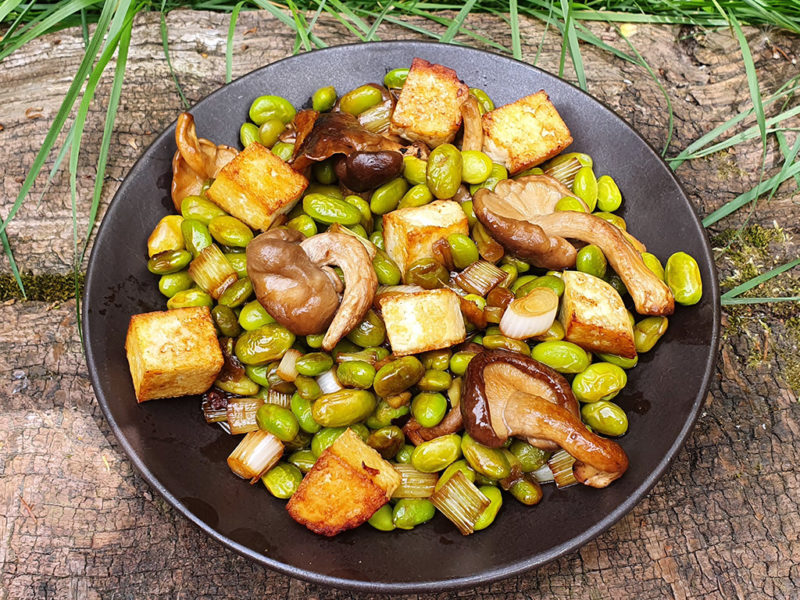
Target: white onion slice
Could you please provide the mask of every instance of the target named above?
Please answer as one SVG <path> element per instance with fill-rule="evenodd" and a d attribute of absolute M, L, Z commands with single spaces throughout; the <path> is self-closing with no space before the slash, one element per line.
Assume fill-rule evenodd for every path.
<path fill-rule="evenodd" d="M 332 368 L 318 376 L 316 380 L 323 394 L 333 393 L 344 388 L 339 381 L 334 368 Z"/>
<path fill-rule="evenodd" d="M 538 483 L 542 484 L 551 483 L 554 481 L 554 476 L 549 466 L 546 464 L 536 470 L 531 473 L 531 474 L 535 479 Z"/>
<path fill-rule="evenodd" d="M 558 296 L 548 287 L 537 287 L 525 296 L 514 300 L 510 303 L 503 315 L 499 325 L 502 334 L 510 338 L 521 340 L 546 333 L 553 323 L 558 309 Z"/>
<path fill-rule="evenodd" d="M 302 356 L 301 352 L 295 349 L 288 349 L 281 360 L 275 373 L 283 380 L 289 382 L 294 382 L 298 374 L 296 367 L 296 361 Z"/>

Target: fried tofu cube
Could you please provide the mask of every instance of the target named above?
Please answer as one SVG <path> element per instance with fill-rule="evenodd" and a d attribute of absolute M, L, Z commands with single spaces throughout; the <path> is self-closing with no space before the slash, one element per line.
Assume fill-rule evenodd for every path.
<path fill-rule="evenodd" d="M 125 346 L 136 395 L 138 402 L 161 398 L 175 397 L 203 393 L 209 389 L 219 374 L 224 361 L 210 312 L 206 306 L 184 308 L 133 315 L 130 321 Z"/>
<path fill-rule="evenodd" d="M 381 310 L 392 351 L 397 356 L 409 355 L 448 347 L 464 341 L 466 334 L 465 324 L 460 308 L 460 302 L 457 294 L 448 289 L 436 289 L 410 293 L 387 295 L 379 298 L 378 303 Z"/>
<path fill-rule="evenodd" d="M 229 213 L 243 221 L 256 230 L 267 230 L 276 217 L 291 210 L 308 185 L 308 180 L 280 158 L 258 143 L 251 143 L 220 171 L 217 177 L 206 193 L 209 199 Z"/>
<path fill-rule="evenodd" d="M 586 273 L 575 271 L 566 271 L 561 275 L 566 288 L 561 301 L 559 318 L 565 330 L 565 340 L 572 342 L 590 351 L 614 354 L 628 358 L 636 357 L 633 330 L 628 313 L 620 296 L 612 286 L 601 279 Z"/>
<path fill-rule="evenodd" d="M 391 119 L 392 131 L 411 141 L 421 141 L 432 147 L 452 141 L 459 129 L 462 121 L 461 104 L 467 99 L 469 88 L 457 78 L 456 72 L 449 68 L 420 59 L 414 58 Z"/>
<path fill-rule="evenodd" d="M 483 151 L 491 157 L 494 162 L 505 165 L 511 175 L 537 165 L 558 154 L 571 144 L 573 139 L 567 126 L 543 90 L 484 114 L 482 118 L 484 137 Z"/>
<path fill-rule="evenodd" d="M 287 510 L 292 518 L 314 532 L 326 536 L 333 536 L 345 530 L 354 528 L 364 523 L 382 506 L 387 502 L 401 481 L 401 476 L 377 451 L 365 444 L 352 429 L 348 429 L 326 450 L 319 457 L 287 504 Z"/>
<path fill-rule="evenodd" d="M 398 209 L 383 216 L 383 232 L 386 251 L 405 276 L 405 272 L 411 263 L 422 258 L 434 257 L 432 248 L 433 244 L 440 239 L 445 239 L 452 233 L 469 234 L 468 220 L 463 210 L 458 202 L 447 200 L 439 200 L 423 206 Z"/>

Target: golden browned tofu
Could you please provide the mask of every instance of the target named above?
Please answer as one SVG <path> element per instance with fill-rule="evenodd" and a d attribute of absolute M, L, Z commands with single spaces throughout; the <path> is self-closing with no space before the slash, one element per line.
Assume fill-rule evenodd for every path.
<path fill-rule="evenodd" d="M 561 275 L 566 288 L 562 297 L 559 318 L 565 330 L 565 339 L 578 345 L 587 350 L 613 354 L 629 358 L 636 356 L 632 325 L 622 299 L 611 285 L 594 276 L 579 271 L 566 271 Z"/>
<path fill-rule="evenodd" d="M 292 518 L 314 532 L 327 536 L 332 536 L 345 530 L 355 528 L 368 520 L 376 510 L 385 504 L 400 483 L 401 477 L 388 462 L 383 459 L 378 452 L 366 445 L 356 433 L 349 429 L 325 450 L 319 457 L 287 504 L 287 509 Z"/>
<path fill-rule="evenodd" d="M 125 347 L 138 402 L 159 398 L 175 397 L 203 393 L 209 389 L 223 366 L 223 358 L 210 312 L 207 307 L 191 307 L 133 315 L 130 320 Z"/>
<path fill-rule="evenodd" d="M 432 245 L 439 239 L 445 239 L 452 233 L 469 234 L 468 220 L 459 203 L 451 200 L 439 200 L 423 206 L 398 209 L 383 216 L 383 232 L 386 251 L 399 268 L 403 276 L 410 264 L 419 259 L 433 257 Z"/>
<path fill-rule="evenodd" d="M 460 308 L 459 298 L 453 291 L 446 289 L 436 289 L 410 293 L 382 296 L 378 301 L 393 354 L 400 356 L 414 354 L 448 347 L 464 341 L 466 334 L 465 324 Z"/>
<path fill-rule="evenodd" d="M 259 230 L 266 230 L 277 216 L 291 210 L 308 185 L 308 180 L 277 156 L 258 143 L 251 143 L 220 171 L 216 179 L 206 193 L 209 198 L 227 212 L 243 221 L 253 228 Z"/>
<path fill-rule="evenodd" d="M 482 120 L 484 135 L 483 151 L 491 157 L 494 162 L 505 165 L 511 175 L 537 165 L 558 154 L 572 143 L 573 139 L 567 126 L 543 90 L 484 114 Z"/>
<path fill-rule="evenodd" d="M 392 131 L 411 141 L 421 141 L 432 147 L 452 141 L 459 129 L 462 121 L 460 106 L 468 97 L 469 88 L 457 78 L 456 72 L 449 68 L 420 59 L 414 58 L 391 119 Z"/>

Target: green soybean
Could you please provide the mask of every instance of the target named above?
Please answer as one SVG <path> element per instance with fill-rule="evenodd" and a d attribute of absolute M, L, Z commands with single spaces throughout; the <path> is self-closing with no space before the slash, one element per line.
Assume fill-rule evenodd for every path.
<path fill-rule="evenodd" d="M 545 465 L 551 454 L 522 440 L 515 439 L 509 447 L 509 451 L 516 457 L 519 462 L 522 472 L 526 473 L 535 471 Z"/>
<path fill-rule="evenodd" d="M 235 253 L 225 253 L 224 255 L 236 272 L 238 277 L 242 278 L 247 276 L 247 265 L 246 254 L 243 252 L 239 252 Z"/>
<path fill-rule="evenodd" d="M 614 437 L 623 435 L 628 430 L 628 420 L 624 410 L 614 403 L 606 401 L 596 401 L 582 406 L 581 413 L 584 422 L 588 425 L 597 433 Z"/>
<path fill-rule="evenodd" d="M 588 207 L 590 212 L 594 211 L 597 202 L 598 194 L 598 185 L 592 167 L 584 166 L 579 169 L 575 176 L 572 189 L 576 196 L 583 200 Z"/>
<path fill-rule="evenodd" d="M 488 349 L 501 349 L 522 354 L 529 355 L 531 351 L 530 347 L 525 342 L 497 334 L 490 335 L 484 335 L 482 342 L 483 346 Z"/>
<path fill-rule="evenodd" d="M 400 464 L 410 464 L 412 455 L 415 448 L 415 446 L 408 444 L 404 444 L 395 456 L 395 461 Z"/>
<path fill-rule="evenodd" d="M 312 109 L 319 112 L 325 112 L 330 110 L 334 105 L 337 98 L 337 94 L 334 86 L 327 86 L 317 89 L 312 96 Z"/>
<path fill-rule="evenodd" d="M 617 355 L 605 353 L 595 353 L 596 357 L 600 360 L 604 362 L 610 363 L 624 369 L 630 369 L 634 367 L 638 364 L 638 354 L 632 358 L 621 357 Z"/>
<path fill-rule="evenodd" d="M 199 221 L 185 217 L 181 224 L 181 230 L 187 250 L 196 258 L 202 250 L 211 245 L 213 241 L 206 225 Z"/>
<path fill-rule="evenodd" d="M 295 341 L 295 336 L 287 329 L 276 323 L 270 323 L 255 330 L 247 331 L 238 338 L 235 347 L 235 354 L 243 364 L 259 365 L 281 358 Z"/>
<path fill-rule="evenodd" d="M 665 271 L 658 258 L 654 255 L 648 252 L 644 252 L 640 255 L 645 265 L 654 274 L 662 281 L 665 281 Z"/>
<path fill-rule="evenodd" d="M 394 530 L 396 527 L 393 521 L 393 507 L 387 503 L 380 507 L 367 522 L 375 529 L 386 532 Z"/>
<path fill-rule="evenodd" d="M 539 343 L 532 348 L 531 357 L 561 373 L 579 373 L 585 370 L 589 365 L 591 361 L 591 357 L 585 350 L 573 343 L 564 341 L 548 341 Z"/>
<path fill-rule="evenodd" d="M 354 89 L 342 96 L 339 102 L 339 106 L 342 111 L 357 116 L 366 110 L 378 104 L 382 101 L 382 94 L 380 89 L 374 86 L 367 84 Z"/>
<path fill-rule="evenodd" d="M 477 489 L 489 499 L 490 503 L 475 523 L 473 529 L 477 531 L 484 529 L 493 523 L 503 503 L 502 492 L 497 487 L 489 486 L 481 486 Z"/>
<path fill-rule="evenodd" d="M 271 404 L 267 403 L 259 407 L 256 413 L 256 420 L 260 429 L 270 432 L 284 442 L 288 442 L 295 438 L 299 431 L 299 425 L 298 421 L 292 412 L 288 409 L 276 404 Z"/>
<path fill-rule="evenodd" d="M 462 163 L 462 181 L 469 184 L 479 184 L 487 180 L 491 174 L 493 164 L 491 158 L 481 151 L 468 150 L 461 153 Z"/>
<path fill-rule="evenodd" d="M 314 403 L 312 407 L 312 414 L 315 421 L 325 427 L 338 427 L 351 425 L 368 417 L 376 407 L 376 398 L 369 390 L 343 389 L 338 391 L 322 395 Z"/>
<path fill-rule="evenodd" d="M 432 258 L 421 258 L 410 264 L 406 271 L 404 280 L 407 285 L 417 285 L 426 289 L 435 289 L 443 287 L 449 279 L 450 275 L 446 268 L 439 262 Z"/>
<path fill-rule="evenodd" d="M 227 213 L 214 203 L 200 196 L 187 196 L 181 202 L 181 214 L 186 219 L 191 219 L 199 222 L 207 226 L 213 218 L 226 215 Z"/>
<path fill-rule="evenodd" d="M 293 155 L 295 146 L 294 143 L 285 142 L 277 141 L 271 148 L 271 152 L 277 156 L 284 161 L 289 161 Z"/>
<path fill-rule="evenodd" d="M 438 199 L 449 199 L 455 195 L 462 180 L 462 161 L 460 151 L 451 144 L 441 144 L 434 149 L 429 156 L 426 174 L 426 183 L 433 195 Z"/>
<path fill-rule="evenodd" d="M 288 499 L 296 492 L 303 478 L 300 469 L 295 465 L 285 462 L 279 462 L 262 477 L 262 481 L 270 493 L 274 496 L 280 499 Z"/>
<path fill-rule="evenodd" d="M 405 405 L 395 408 L 389 405 L 385 400 L 381 400 L 378 404 L 373 413 L 366 419 L 366 425 L 372 429 L 379 429 L 391 425 L 394 420 L 399 419 L 405 416 L 409 413 L 409 407 Z"/>
<path fill-rule="evenodd" d="M 187 290 L 193 286 L 194 282 L 188 272 L 184 270 L 173 273 L 162 275 L 158 283 L 159 291 L 168 298 L 172 298 L 176 293 Z"/>
<path fill-rule="evenodd" d="M 668 326 L 668 319 L 665 317 L 647 317 L 636 323 L 634 327 L 634 341 L 637 352 L 641 354 L 650 351 L 667 330 Z"/>
<path fill-rule="evenodd" d="M 625 220 L 621 217 L 615 214 L 608 212 L 599 211 L 592 214 L 604 220 L 605 220 L 623 231 L 626 231 L 627 227 Z"/>
<path fill-rule="evenodd" d="M 593 244 L 589 244 L 578 251 L 576 258 L 576 269 L 602 279 L 606 275 L 607 261 L 601 249 L 597 246 Z"/>
<path fill-rule="evenodd" d="M 321 425 L 314 419 L 312 411 L 312 403 L 298 393 L 294 393 L 290 400 L 290 409 L 302 430 L 308 433 L 314 434 L 321 430 Z"/>
<path fill-rule="evenodd" d="M 334 363 L 333 358 L 328 354 L 321 352 L 312 352 L 304 355 L 297 359 L 296 364 L 296 368 L 299 374 L 311 377 L 316 377 L 331 369 Z"/>
<path fill-rule="evenodd" d="M 524 505 L 531 506 L 536 504 L 541 500 L 543 495 L 541 487 L 538 483 L 523 478 L 514 482 L 508 490 L 513 497 Z"/>
<path fill-rule="evenodd" d="M 192 254 L 184 250 L 166 250 L 155 255 L 148 260 L 147 267 L 150 272 L 159 275 L 164 275 L 176 273 L 186 268 L 192 260 Z"/>
<path fill-rule="evenodd" d="M 586 212 L 586 208 L 582 202 L 576 198 L 571 196 L 565 196 L 558 201 L 555 206 L 555 211 L 558 212 L 570 211 L 579 212 Z"/>
<path fill-rule="evenodd" d="M 558 297 L 562 296 L 565 289 L 564 283 L 562 279 L 553 275 L 544 275 L 539 277 L 535 277 L 519 286 L 516 286 L 515 293 L 516 297 L 520 298 L 525 296 L 535 288 L 546 287 L 552 290 Z"/>
<path fill-rule="evenodd" d="M 397 208 L 417 207 L 425 205 L 429 203 L 433 200 L 433 195 L 425 183 L 412 186 L 405 194 L 400 201 Z"/>
<path fill-rule="evenodd" d="M 452 353 L 449 349 L 443 349 L 439 350 L 434 350 L 426 352 L 419 356 L 424 367 L 428 370 L 434 369 L 440 371 L 445 371 L 449 368 L 449 364 Z"/>
<path fill-rule="evenodd" d="M 500 448 L 490 448 L 479 443 L 466 433 L 462 436 L 461 450 L 465 459 L 475 471 L 493 479 L 503 479 L 507 477 L 511 474 L 511 467 L 508 460 Z"/>
<path fill-rule="evenodd" d="M 373 386 L 377 395 L 384 398 L 398 394 L 406 390 L 417 383 L 425 373 L 425 369 L 421 362 L 414 356 L 406 356 L 388 363 L 379 369 L 375 377 Z"/>
<path fill-rule="evenodd" d="M 465 351 L 461 351 L 453 354 L 450 360 L 450 371 L 457 376 L 463 376 L 467 369 L 469 363 L 475 355 L 477 353 Z"/>
<path fill-rule="evenodd" d="M 472 199 L 461 203 L 461 207 L 463 211 L 467 217 L 468 221 L 468 226 L 471 228 L 477 223 L 477 218 L 474 212 L 474 205 Z"/>
<path fill-rule="evenodd" d="M 375 257 L 372 262 L 378 281 L 382 285 L 396 285 L 400 283 L 402 275 L 396 264 L 383 249 L 378 248 Z"/>
<path fill-rule="evenodd" d="M 426 184 L 427 163 L 425 160 L 412 156 L 405 156 L 403 159 L 403 167 L 402 176 L 412 185 Z"/>
<path fill-rule="evenodd" d="M 199 288 L 193 288 L 181 291 L 174 294 L 167 302 L 168 309 L 172 309 L 203 306 L 212 307 L 214 302 L 211 296 L 206 292 Z"/>
<path fill-rule="evenodd" d="M 371 388 L 376 372 L 375 368 L 370 363 L 362 361 L 350 361 L 339 364 L 337 368 L 337 377 L 342 385 L 349 387 L 363 389 Z"/>
<path fill-rule="evenodd" d="M 442 392 L 448 390 L 452 382 L 452 376 L 444 370 L 431 369 L 426 371 L 422 378 L 417 382 L 417 387 L 424 392 Z"/>
<path fill-rule="evenodd" d="M 386 328 L 383 321 L 374 310 L 370 309 L 367 312 L 363 320 L 356 325 L 346 336 L 348 340 L 364 348 L 379 346 L 384 342 L 386 335 Z"/>
<path fill-rule="evenodd" d="M 479 259 L 478 249 L 474 241 L 467 235 L 456 233 L 448 235 L 447 240 L 453 261 L 457 269 L 463 269 L 475 262 Z"/>
<path fill-rule="evenodd" d="M 683 305 L 694 305 L 702 298 L 702 279 L 698 264 L 693 257 L 684 252 L 678 252 L 671 255 L 667 261 L 664 274 L 666 282 L 675 297 L 675 301 Z"/>
<path fill-rule="evenodd" d="M 382 215 L 396 209 L 400 201 L 408 189 L 408 183 L 403 177 L 398 177 L 375 189 L 371 196 L 369 205 L 372 213 Z"/>
<path fill-rule="evenodd" d="M 506 168 L 502 165 L 494 163 L 492 167 L 492 170 L 490 175 L 483 183 L 470 185 L 470 194 L 474 195 L 478 189 L 485 188 L 493 191 L 500 180 L 508 179 L 508 173 Z"/>
<path fill-rule="evenodd" d="M 224 337 L 237 337 L 241 332 L 241 328 L 233 311 L 230 307 L 222 305 L 217 305 L 212 309 L 211 313 L 214 320 L 215 324 Z"/>
<path fill-rule="evenodd" d="M 384 78 L 384 85 L 388 88 L 398 89 L 403 87 L 408 76 L 409 70 L 408 68 L 395 68 L 387 73 Z"/>
<path fill-rule="evenodd" d="M 621 205 L 622 199 L 620 191 L 616 183 L 613 178 L 607 175 L 604 175 L 597 179 L 597 206 L 601 211 L 612 212 L 617 210 Z"/>
<path fill-rule="evenodd" d="M 285 124 L 282 120 L 275 118 L 270 118 L 261 124 L 258 129 L 260 143 L 267 148 L 273 148 L 278 141 L 281 134 L 285 129 Z"/>
<path fill-rule="evenodd" d="M 450 435 L 441 436 L 422 443 L 415 448 L 412 454 L 411 463 L 417 470 L 428 473 L 437 472 L 443 470 L 454 461 L 458 459 L 461 454 L 461 438 L 456 434 L 448 434 Z"/>
<path fill-rule="evenodd" d="M 238 321 L 241 327 L 247 331 L 252 331 L 271 323 L 275 322 L 274 318 L 268 313 L 258 300 L 253 300 L 242 307 L 238 317 Z"/>
<path fill-rule="evenodd" d="M 256 141 L 260 141 L 259 134 L 259 128 L 252 123 L 246 122 L 241 125 L 240 130 L 240 141 L 243 147 L 247 147 L 252 143 Z"/>
<path fill-rule="evenodd" d="M 301 473 L 308 473 L 314 465 L 316 458 L 310 448 L 305 448 L 293 452 L 287 459 L 288 462 L 298 468 Z"/>
<path fill-rule="evenodd" d="M 347 429 L 347 427 L 340 427 L 330 428 L 326 427 L 317 432 L 313 437 L 311 443 L 311 449 L 315 457 L 318 457 L 338 439 Z"/>
<path fill-rule="evenodd" d="M 333 163 L 331 159 L 315 162 L 312 166 L 312 176 L 320 183 L 327 185 L 335 183 L 338 180 L 334 170 Z"/>
<path fill-rule="evenodd" d="M 338 223 L 342 225 L 355 225 L 359 223 L 362 217 L 360 212 L 357 208 L 346 202 L 335 198 L 318 193 L 312 193 L 307 195 L 303 199 L 303 210 L 316 221 L 326 224 Z"/>
<path fill-rule="evenodd" d="M 609 400 L 617 395 L 625 386 L 627 382 L 627 375 L 621 367 L 607 362 L 598 362 L 590 365 L 583 371 L 577 374 L 573 380 L 572 385 L 573 392 L 578 400 L 585 403 L 603 400 Z"/>
<path fill-rule="evenodd" d="M 434 517 L 436 509 L 430 500 L 422 498 L 403 498 L 396 503 L 393 510 L 392 519 L 395 526 L 401 529 L 409 530 L 430 520 Z"/>
<path fill-rule="evenodd" d="M 447 412 L 448 406 L 446 398 L 441 393 L 423 392 L 414 397 L 411 404 L 411 414 L 422 427 L 433 427 L 439 424 L 442 420 Z"/>
<path fill-rule="evenodd" d="M 468 92 L 478 100 L 479 110 L 481 115 L 487 112 L 494 110 L 494 103 L 485 91 L 481 89 L 477 88 L 470 88 Z"/>
<path fill-rule="evenodd" d="M 358 209 L 362 217 L 360 224 L 365 228 L 372 225 L 373 219 L 369 203 L 359 196 L 350 194 L 344 197 L 344 201 Z"/>
<path fill-rule="evenodd" d="M 255 99 L 251 105 L 249 111 L 249 117 L 256 125 L 260 125 L 270 119 L 277 119 L 286 125 L 294 119 L 296 112 L 293 106 L 284 98 L 274 95 L 264 95 Z"/>
<path fill-rule="evenodd" d="M 370 433 L 366 441 L 367 445 L 378 451 L 384 459 L 389 460 L 393 458 L 404 445 L 405 437 L 402 431 L 398 426 L 390 425 L 379 429 Z"/>
<path fill-rule="evenodd" d="M 314 220 L 309 216 L 305 214 L 302 214 L 288 221 L 286 225 L 288 228 L 296 230 L 302 233 L 306 237 L 310 237 L 318 233 L 318 229 Z"/>
<path fill-rule="evenodd" d="M 228 286 L 218 299 L 219 304 L 234 308 L 240 306 L 246 302 L 253 293 L 253 287 L 250 278 L 246 277 L 236 281 L 232 284 Z"/>

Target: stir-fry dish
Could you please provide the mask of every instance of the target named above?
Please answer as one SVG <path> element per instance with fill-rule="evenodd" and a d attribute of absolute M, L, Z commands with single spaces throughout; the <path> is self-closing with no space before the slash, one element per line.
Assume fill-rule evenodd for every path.
<path fill-rule="evenodd" d="M 341 95 L 331 86 L 314 92 L 310 109 L 297 111 L 285 98 L 269 94 L 255 99 L 240 132 L 242 151 L 198 137 L 191 114 L 181 114 L 177 121 L 172 193 L 176 213 L 160 220 L 147 241 L 149 271 L 155 273 L 168 310 L 132 316 L 125 346 L 138 401 L 200 394 L 203 416 L 240 439 L 227 460 L 232 472 L 284 500 L 292 519 L 327 537 L 366 523 L 379 530 L 412 529 L 441 512 L 465 535 L 491 525 L 507 498 L 532 506 L 543 498 L 542 485 L 606 487 L 625 473 L 630 459 L 616 440 L 629 428 L 625 411 L 612 400 L 626 387 L 627 374 L 665 333 L 676 303 L 690 306 L 700 300 L 703 284 L 694 258 L 677 250 L 663 266 L 617 215 L 624 197 L 611 175 L 595 177 L 604 157 L 564 151 L 573 142 L 569 128 L 543 90 L 497 108 L 485 91 L 466 86 L 450 68 L 415 58 L 410 67 L 388 71 L 382 84 L 368 83 Z"/>

